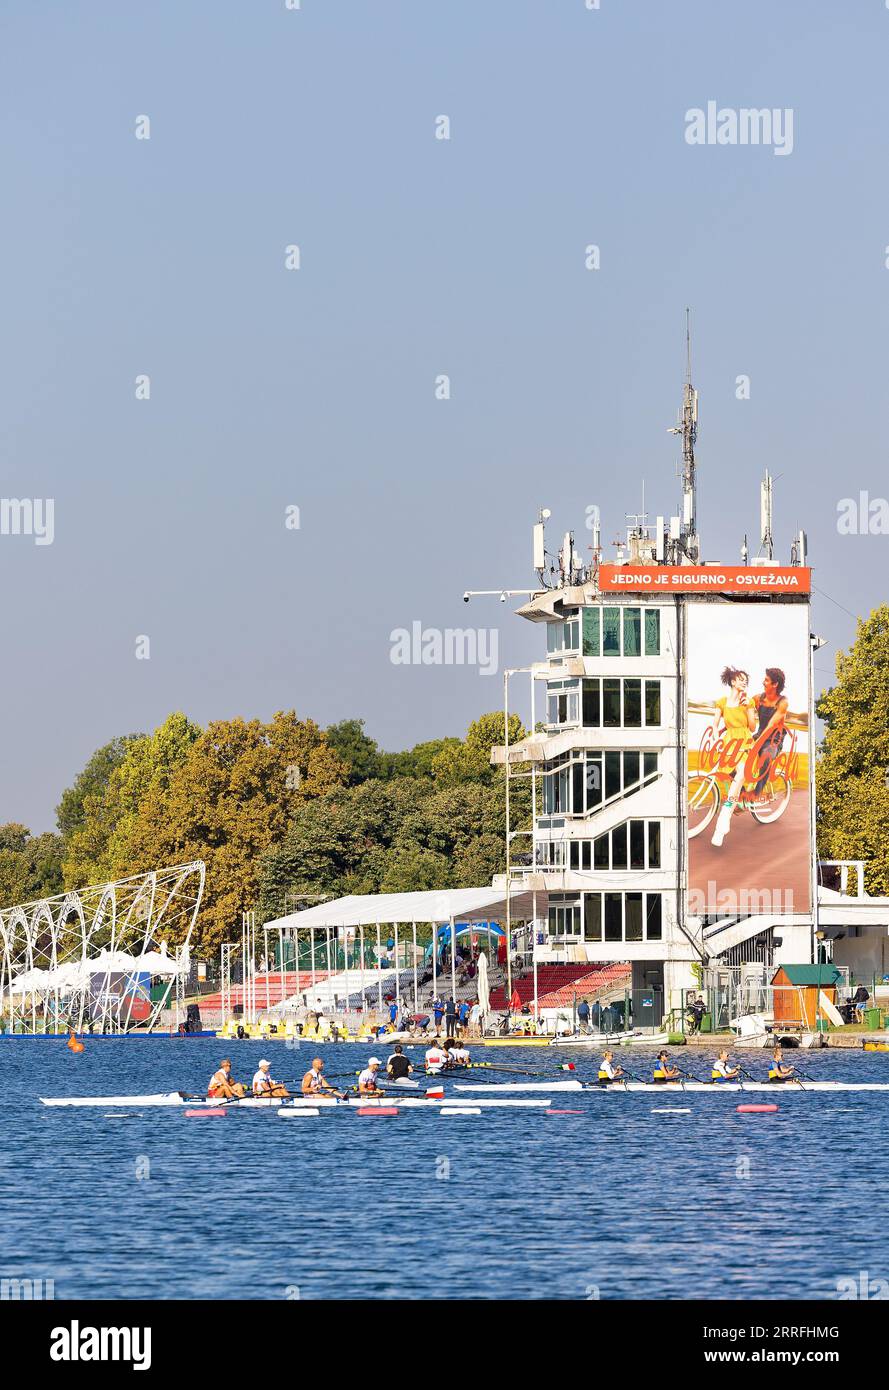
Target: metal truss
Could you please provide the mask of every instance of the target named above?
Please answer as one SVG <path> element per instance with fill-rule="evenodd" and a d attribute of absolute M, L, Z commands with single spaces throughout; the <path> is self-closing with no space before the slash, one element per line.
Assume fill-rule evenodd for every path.
<path fill-rule="evenodd" d="M 204 890 L 205 863 L 195 862 L 152 871 L 0 910 L 0 1019 L 6 1028 L 23 1033 L 56 1033 L 70 1030 L 124 1033 L 136 1028 L 152 1030 L 172 993 L 179 999 L 189 968 L 189 944 Z M 170 985 L 145 1013 L 147 979 L 160 979 Z"/>

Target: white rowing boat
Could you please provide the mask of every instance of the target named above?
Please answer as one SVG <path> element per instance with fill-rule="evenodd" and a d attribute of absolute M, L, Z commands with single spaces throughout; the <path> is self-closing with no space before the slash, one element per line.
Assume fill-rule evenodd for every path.
<path fill-rule="evenodd" d="M 659 1083 L 654 1082 L 620 1081 L 601 1086 L 594 1084 L 582 1087 L 586 1090 L 607 1093 L 648 1092 L 678 1094 L 697 1092 L 715 1093 L 760 1092 L 810 1092 L 889 1091 L 889 1083 L 803 1080 L 779 1082 L 754 1082 L 750 1081 L 714 1083 L 696 1081 Z"/>
<path fill-rule="evenodd" d="M 345 1101 L 326 1096 L 279 1098 L 246 1097 L 239 1100 L 231 1100 L 189 1097 L 181 1092 L 169 1092 L 150 1095 L 91 1097 L 40 1098 L 44 1105 L 58 1107 L 124 1108 L 139 1109 L 150 1107 L 187 1107 L 194 1110 L 227 1108 L 238 1109 L 270 1108 L 335 1107 L 347 1105 L 353 1107 L 370 1107 L 393 1106 L 400 1108 L 418 1107 L 429 1108 L 447 1108 L 459 1101 L 424 1096 L 384 1097 L 351 1096 Z M 525 1107 L 546 1106 L 550 1103 L 546 1099 L 528 1098 L 498 1098 L 473 1100 L 473 1104 L 491 1107 Z"/>
<path fill-rule="evenodd" d="M 562 1081 L 528 1082 L 524 1083 L 508 1082 L 455 1083 L 453 1088 L 457 1091 L 484 1092 L 552 1092 L 579 1091 L 585 1089 L 582 1082 L 577 1079 Z"/>

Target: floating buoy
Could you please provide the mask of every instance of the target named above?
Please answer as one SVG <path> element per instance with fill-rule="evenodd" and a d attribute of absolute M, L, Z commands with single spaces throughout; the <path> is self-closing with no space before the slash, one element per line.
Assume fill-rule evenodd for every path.
<path fill-rule="evenodd" d="M 770 1113 L 777 1112 L 779 1107 L 775 1104 L 745 1104 L 736 1106 L 737 1113 Z"/>
<path fill-rule="evenodd" d="M 318 1108 L 297 1106 L 282 1108 L 278 1109 L 277 1113 L 279 1118 L 289 1118 L 299 1116 L 305 1116 L 316 1117 L 320 1116 L 320 1111 Z"/>
<path fill-rule="evenodd" d="M 375 1116 L 390 1117 L 397 1116 L 399 1112 L 396 1106 L 366 1106 L 357 1108 L 357 1115 L 366 1117 Z"/>
<path fill-rule="evenodd" d="M 221 1117 L 227 1115 L 227 1108 L 215 1107 L 214 1108 L 192 1109 L 186 1109 L 185 1114 L 186 1118 Z"/>
<path fill-rule="evenodd" d="M 470 1107 L 454 1106 L 443 1106 L 440 1112 L 441 1116 L 449 1115 L 464 1116 L 468 1115 L 473 1116 L 481 1115 L 481 1109 L 476 1107 Z"/>
<path fill-rule="evenodd" d="M 650 1112 L 653 1114 L 668 1115 L 672 1114 L 683 1115 L 691 1113 L 691 1107 L 681 1108 L 675 1108 L 662 1108 L 654 1109 Z"/>
<path fill-rule="evenodd" d="M 580 1115 L 584 1113 L 582 1110 L 576 1109 L 559 1109 L 551 1108 L 546 1110 L 546 1115 Z"/>
<path fill-rule="evenodd" d="M 73 1032 L 72 1032 L 67 1041 L 67 1046 L 69 1050 L 75 1053 L 82 1053 L 84 1050 L 84 1044 L 78 1040 Z"/>

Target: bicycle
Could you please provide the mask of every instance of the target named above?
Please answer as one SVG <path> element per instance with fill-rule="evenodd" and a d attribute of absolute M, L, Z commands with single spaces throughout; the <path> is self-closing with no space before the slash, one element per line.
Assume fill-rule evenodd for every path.
<path fill-rule="evenodd" d="M 727 799 L 733 773 L 696 772 L 688 776 L 688 838 L 692 839 L 701 834 L 713 820 Z M 776 822 L 784 813 L 789 805 L 792 789 L 792 780 L 781 772 L 771 776 L 759 795 L 746 790 L 752 783 L 745 784 L 736 800 L 736 808 L 748 811 L 758 823 L 764 825 Z"/>

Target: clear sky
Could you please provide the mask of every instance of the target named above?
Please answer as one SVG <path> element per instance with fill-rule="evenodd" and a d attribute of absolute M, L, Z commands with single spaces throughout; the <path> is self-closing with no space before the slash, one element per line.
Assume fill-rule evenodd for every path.
<path fill-rule="evenodd" d="M 677 441 L 666 433 L 680 402 L 685 304 L 693 307 L 695 378 L 700 394 L 699 515 L 705 558 L 737 562 L 742 533 L 757 533 L 759 476 L 767 465 L 775 475 L 776 544 L 784 560 L 796 528 L 807 528 L 817 590 L 813 624 L 830 642 L 816 660 L 824 680 L 861 614 L 885 599 L 889 536 L 839 536 L 836 505 L 846 495 L 889 495 L 886 461 L 889 201 L 889 10 L 879 1 L 600 0 L 424 0 L 231 0 L 0 0 L 2 326 L 0 330 L 0 497 L 54 498 L 54 543 L 0 534 L 2 708 L 0 818 L 50 829 L 59 795 L 96 747 L 115 734 L 152 728 L 177 707 L 198 721 L 291 708 L 324 724 L 356 715 L 387 749 L 463 730 L 476 714 L 501 705 L 502 681 L 470 667 L 393 665 L 389 637 L 395 627 L 497 626 L 501 668 L 542 654 L 542 634 L 495 600 L 464 606 L 464 588 L 530 585 L 530 527 L 541 504 L 551 507 L 550 541 L 571 525 L 585 548 L 584 508 L 599 505 L 608 542 L 645 498 L 650 513 L 675 510 Z M 686 111 L 717 106 L 793 109 L 793 150 L 686 143 Z M 435 399 L 435 376 L 450 376 L 451 400 Z M 601 269 L 585 269 L 586 245 L 600 246 Z M 151 400 L 135 399 L 138 375 L 151 376 Z M 285 247 L 300 246 L 300 270 L 285 269 Z M 300 507 L 300 530 L 285 529 L 286 506 Z M 135 139 L 137 117 L 149 116 L 151 140 Z M 739 375 L 750 376 L 750 400 L 735 398 Z M 135 659 L 139 636 L 150 637 L 150 661 Z M 434 138 L 440 115 L 450 118 L 450 140 Z"/>

